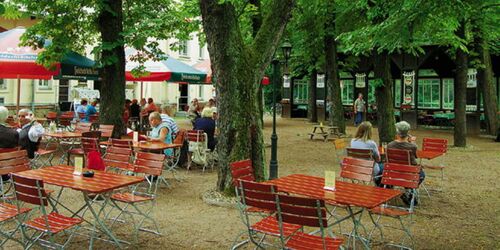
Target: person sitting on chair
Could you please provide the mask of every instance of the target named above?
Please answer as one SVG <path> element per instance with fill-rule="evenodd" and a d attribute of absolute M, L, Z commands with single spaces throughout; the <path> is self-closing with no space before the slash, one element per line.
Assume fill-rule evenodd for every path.
<path fill-rule="evenodd" d="M 208 148 L 213 151 L 215 148 L 216 144 L 216 140 L 214 135 L 216 126 L 215 122 L 213 119 L 213 110 L 210 108 L 204 108 L 201 114 L 201 118 L 196 119 L 194 126 L 194 130 L 200 130 L 204 131 L 207 135 L 208 140 L 207 143 Z"/>
<path fill-rule="evenodd" d="M 96 107 L 97 105 L 97 100 L 93 100 L 89 106 L 88 106 L 86 111 L 85 113 L 85 117 L 83 121 L 85 122 L 89 122 L 91 114 L 92 115 L 98 114 L 97 113 Z"/>
<path fill-rule="evenodd" d="M 30 159 L 33 159 L 38 148 L 40 140 L 45 131 L 43 127 L 40 123 L 36 122 L 35 118 L 31 110 L 27 109 L 22 109 L 18 112 L 19 122 L 21 127 L 18 131 L 19 135 L 19 144 L 22 149 L 26 150 Z"/>
<path fill-rule="evenodd" d="M 172 142 L 172 132 L 169 127 L 167 123 L 163 122 L 162 121 L 160 113 L 155 111 L 156 112 L 152 112 L 149 116 L 149 122 L 152 128 L 151 135 L 148 139 L 152 141 L 156 141 L 163 142 L 169 144 L 173 143 Z M 173 149 L 169 148 L 164 150 L 165 155 L 170 156 L 174 155 L 173 154 Z"/>
<path fill-rule="evenodd" d="M 0 106 L 0 149 L 2 149 L 9 148 L 7 149 L 15 148 L 18 146 L 19 136 L 18 132 L 7 124 L 6 125 L 6 121 L 8 117 L 8 110 L 5 106 Z M 2 180 L 5 181 L 9 180 L 10 176 L 7 174 L 1 176 Z"/>
<path fill-rule="evenodd" d="M 351 141 L 351 148 L 360 149 L 370 149 L 372 152 L 373 159 L 377 162 L 374 167 L 373 175 L 377 177 L 374 180 L 377 186 L 380 186 L 381 176 L 383 169 L 383 164 L 381 163 L 381 159 L 377 144 L 376 142 L 372 140 L 372 125 L 369 121 L 365 121 L 360 124 L 357 129 L 355 136 Z"/>

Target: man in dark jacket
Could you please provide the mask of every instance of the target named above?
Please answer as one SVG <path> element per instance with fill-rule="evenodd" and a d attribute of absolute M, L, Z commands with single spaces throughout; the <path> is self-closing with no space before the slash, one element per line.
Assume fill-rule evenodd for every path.
<path fill-rule="evenodd" d="M 5 106 L 0 106 L 0 149 L 10 148 L 14 148 L 18 146 L 18 143 L 19 135 L 17 131 L 6 124 L 6 121 L 8 117 L 8 110 Z M 1 179 L 5 181 L 9 179 L 9 175 L 2 175 Z M 0 189 L 2 188 L 1 186 Z"/>

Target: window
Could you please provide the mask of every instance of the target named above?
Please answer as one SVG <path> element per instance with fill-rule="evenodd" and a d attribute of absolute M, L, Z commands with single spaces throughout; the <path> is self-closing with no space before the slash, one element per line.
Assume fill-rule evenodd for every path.
<path fill-rule="evenodd" d="M 341 90 L 342 105 L 351 105 L 353 104 L 354 96 L 354 80 L 352 79 L 343 79 L 339 81 L 342 89 Z"/>
<path fill-rule="evenodd" d="M 442 101 L 443 109 L 454 109 L 454 79 L 443 79 L 443 89 L 442 93 L 443 97 Z"/>
<path fill-rule="evenodd" d="M 184 40 L 183 41 L 179 41 L 179 55 L 182 56 L 186 56 L 187 58 L 188 54 L 188 41 Z"/>
<path fill-rule="evenodd" d="M 204 59 L 204 46 L 201 44 L 199 44 L 199 59 Z"/>
<path fill-rule="evenodd" d="M 34 81 L 38 81 L 37 86 L 38 86 L 38 90 L 52 90 L 52 85 L 50 81 L 51 80 L 44 80 L 38 79 L 40 80 L 36 80 Z"/>
<path fill-rule="evenodd" d="M 0 79 L 0 90 L 6 90 L 7 88 L 7 81 L 4 79 Z"/>
<path fill-rule="evenodd" d="M 401 81 L 400 79 L 396 79 L 394 82 L 394 101 L 395 107 L 400 107 L 401 103 Z"/>
<path fill-rule="evenodd" d="M 374 104 L 376 103 L 375 92 L 375 80 L 371 79 L 368 82 L 369 89 L 368 92 L 368 105 Z"/>
<path fill-rule="evenodd" d="M 439 109 L 440 107 L 440 79 L 418 79 L 418 108 L 422 108 Z"/>
<path fill-rule="evenodd" d="M 4 97 L 0 97 L 0 104 L 4 105 L 3 104 L 5 103 L 5 98 Z"/>
<path fill-rule="evenodd" d="M 307 79 L 303 79 L 301 80 L 294 80 L 294 104 L 307 104 L 308 102 L 308 90 L 309 86 L 308 81 Z"/>

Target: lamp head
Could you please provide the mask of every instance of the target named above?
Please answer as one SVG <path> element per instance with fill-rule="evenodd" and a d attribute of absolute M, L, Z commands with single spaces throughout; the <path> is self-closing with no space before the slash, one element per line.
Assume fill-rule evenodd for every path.
<path fill-rule="evenodd" d="M 292 46 L 288 39 L 286 39 L 284 43 L 283 43 L 281 47 L 283 52 L 283 54 L 285 58 L 285 60 L 288 60 L 290 58 Z"/>

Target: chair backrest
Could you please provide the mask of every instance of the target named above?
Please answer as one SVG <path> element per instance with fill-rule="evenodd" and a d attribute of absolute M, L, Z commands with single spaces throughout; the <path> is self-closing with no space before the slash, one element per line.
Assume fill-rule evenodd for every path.
<path fill-rule="evenodd" d="M 100 139 L 101 135 L 101 132 L 99 131 L 89 131 L 85 132 L 82 132 L 82 138 L 96 138 Z"/>
<path fill-rule="evenodd" d="M 102 137 L 105 137 L 110 138 L 112 135 L 114 129 L 114 125 L 111 125 L 99 124 L 99 129 L 97 130 L 102 132 Z"/>
<path fill-rule="evenodd" d="M 103 156 L 103 160 L 106 167 L 107 168 L 113 168 L 121 170 L 132 171 L 135 169 L 129 164 L 130 162 L 130 158 L 132 154 L 132 149 L 128 148 L 117 147 L 113 146 L 108 146 L 110 147 L 107 147 L 105 155 Z"/>
<path fill-rule="evenodd" d="M 97 138 L 92 138 L 82 137 L 81 139 L 81 143 L 83 151 L 87 154 L 92 151 L 98 151 L 100 150 L 99 143 L 99 139 Z"/>
<path fill-rule="evenodd" d="M 175 144 L 183 144 L 186 139 L 187 134 L 186 130 L 182 129 L 178 131 L 173 142 Z"/>
<path fill-rule="evenodd" d="M 240 180 L 251 181 L 255 181 L 254 173 L 253 168 L 252 162 L 249 158 L 245 160 L 238 161 L 230 164 L 232 180 L 232 183 L 234 187 L 239 187 L 240 181 Z"/>
<path fill-rule="evenodd" d="M 295 224 L 312 227 L 319 227 L 323 229 L 327 227 L 327 215 L 324 201 L 310 198 L 285 195 L 280 194 L 278 197 L 278 211 L 277 215 L 278 220 L 282 222 Z"/>
<path fill-rule="evenodd" d="M 165 158 L 165 154 L 159 154 L 142 152 L 138 152 L 135 157 L 134 166 L 134 172 L 149 175 L 159 176 L 162 174 L 163 166 Z"/>
<path fill-rule="evenodd" d="M 44 206 L 48 206 L 48 198 L 44 188 L 44 184 L 42 180 L 35 179 L 18 176 L 14 174 L 13 179 L 16 197 L 17 200 L 31 204 Z"/>
<path fill-rule="evenodd" d="M 78 115 L 79 119 L 84 119 L 86 115 L 86 113 L 82 112 L 78 112 Z"/>
<path fill-rule="evenodd" d="M 90 115 L 89 117 L 89 121 L 90 123 L 94 123 L 98 122 L 99 118 L 99 115 L 95 114 L 94 115 Z"/>
<path fill-rule="evenodd" d="M 358 181 L 366 182 L 370 182 L 372 179 L 373 169 L 375 162 L 372 160 L 368 160 L 346 157 L 341 161 L 341 168 L 340 177 Z"/>
<path fill-rule="evenodd" d="M 50 120 L 55 120 L 57 117 L 57 113 L 55 112 L 51 112 L 53 111 L 49 112 L 46 114 L 46 118 Z"/>
<path fill-rule="evenodd" d="M 436 138 L 423 138 L 423 142 L 422 149 L 424 151 L 431 151 L 435 152 L 446 153 L 448 148 L 447 149 L 448 140 L 444 139 Z"/>
<path fill-rule="evenodd" d="M 0 153 L 0 175 L 5 175 L 22 171 L 29 170 L 30 168 L 29 163 L 30 161 L 28 157 L 27 152 L 26 150 L 17 150 L 19 151 L 15 151 Z"/>
<path fill-rule="evenodd" d="M 15 147 L 11 148 L 0 148 L 0 153 L 4 153 L 8 152 L 19 151 L 20 149 L 20 147 Z"/>
<path fill-rule="evenodd" d="M 132 149 L 132 141 L 124 139 L 121 139 L 109 138 L 109 141 L 112 147 L 119 148 L 125 148 Z"/>
<path fill-rule="evenodd" d="M 258 183 L 244 180 L 240 180 L 240 190 L 239 195 L 243 204 L 247 206 L 255 207 L 269 211 L 276 211 L 276 194 L 278 190 L 277 186 L 273 185 Z"/>
<path fill-rule="evenodd" d="M 420 170 L 420 166 L 409 165 L 390 163 L 386 163 L 384 166 L 384 171 L 383 171 L 381 183 L 385 185 L 389 185 L 401 187 L 410 189 L 414 189 L 418 188 L 420 176 L 419 177 Z"/>
<path fill-rule="evenodd" d="M 397 149 L 392 148 L 388 148 L 387 151 L 387 162 L 392 163 L 408 165 L 411 165 L 411 161 L 410 152 L 409 150 Z"/>
<path fill-rule="evenodd" d="M 349 157 L 368 160 L 373 160 L 373 152 L 369 149 L 361 149 L 348 147 L 347 149 L 346 147 L 347 156 Z"/>
<path fill-rule="evenodd" d="M 70 126 L 71 124 L 71 122 L 73 118 L 72 116 L 61 116 L 58 118 L 58 122 L 60 126 Z"/>
<path fill-rule="evenodd" d="M 92 124 L 90 123 L 78 122 L 75 126 L 75 127 L 74 131 L 77 132 L 81 133 L 91 131 L 91 128 Z"/>
<path fill-rule="evenodd" d="M 205 141 L 205 137 L 204 132 L 203 130 L 188 130 L 187 133 L 187 137 L 188 141 L 193 142 L 203 142 Z"/>

